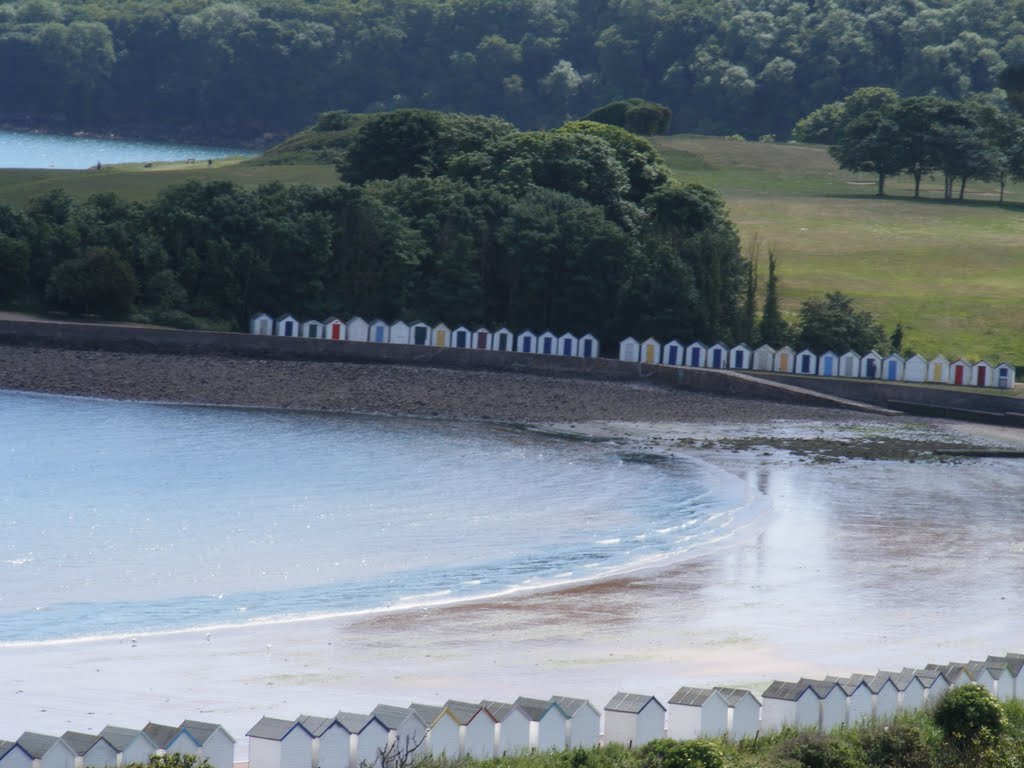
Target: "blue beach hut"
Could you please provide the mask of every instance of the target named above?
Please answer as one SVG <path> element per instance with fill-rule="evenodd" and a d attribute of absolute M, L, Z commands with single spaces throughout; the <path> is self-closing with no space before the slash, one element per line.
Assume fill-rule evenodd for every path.
<path fill-rule="evenodd" d="M 297 320 L 289 314 L 283 314 L 276 319 L 275 328 L 277 336 L 290 337 L 297 337 L 299 334 L 299 324 Z"/>
<path fill-rule="evenodd" d="M 662 348 L 662 357 L 661 361 L 663 365 L 678 366 L 683 365 L 685 354 L 685 348 L 681 343 L 676 340 L 672 340 Z"/>
<path fill-rule="evenodd" d="M 833 351 L 829 350 L 824 353 L 819 357 L 818 364 L 818 375 L 829 377 L 837 376 L 839 372 L 839 357 Z"/>

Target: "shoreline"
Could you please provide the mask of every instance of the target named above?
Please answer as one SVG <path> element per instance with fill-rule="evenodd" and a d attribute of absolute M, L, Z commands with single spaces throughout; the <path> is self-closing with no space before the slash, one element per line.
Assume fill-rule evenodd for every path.
<path fill-rule="evenodd" d="M 144 143 L 208 146 L 214 148 L 238 148 L 256 151 L 261 151 L 271 147 L 288 137 L 289 133 L 269 132 L 269 139 L 266 133 L 259 136 L 246 138 L 231 136 L 212 137 L 206 134 L 183 132 L 166 132 L 157 130 L 155 126 L 122 126 L 119 130 L 95 129 L 72 129 L 62 126 L 56 126 L 47 121 L 34 119 L 24 120 L 13 120 L 9 118 L 0 120 L 0 131 L 32 135 L 119 141 L 130 141 Z"/>

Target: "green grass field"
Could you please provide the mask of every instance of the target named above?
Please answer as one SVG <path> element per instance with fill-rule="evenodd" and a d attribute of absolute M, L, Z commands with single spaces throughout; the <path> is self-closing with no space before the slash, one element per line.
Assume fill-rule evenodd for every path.
<path fill-rule="evenodd" d="M 1007 189 L 1007 205 L 998 206 L 998 188 L 981 182 L 968 185 L 968 202 L 951 204 L 941 200 L 941 179 L 924 185 L 925 200 L 912 200 L 910 179 L 896 179 L 886 185 L 891 197 L 876 199 L 873 177 L 840 171 L 821 146 L 746 143 L 708 137 L 674 136 L 653 141 L 679 179 L 707 184 L 723 193 L 745 244 L 760 240 L 762 277 L 767 269 L 767 250 L 774 250 L 779 260 L 784 310 L 794 313 L 803 299 L 837 289 L 856 297 L 858 304 L 874 313 L 890 329 L 899 321 L 905 327 L 905 344 L 920 353 L 1024 362 L 1024 203 L 1024 184 Z"/>

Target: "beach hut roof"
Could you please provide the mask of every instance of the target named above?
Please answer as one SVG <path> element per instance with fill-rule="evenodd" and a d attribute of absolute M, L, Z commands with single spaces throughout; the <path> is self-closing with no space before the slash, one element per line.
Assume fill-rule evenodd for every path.
<path fill-rule="evenodd" d="M 143 732 L 147 735 L 155 746 L 160 749 L 165 749 L 179 732 L 180 728 L 173 726 L 158 724 L 150 722 L 143 728 Z"/>
<path fill-rule="evenodd" d="M 221 730 L 233 744 L 236 741 L 219 724 L 190 720 L 184 720 L 181 725 L 181 730 L 188 732 L 200 746 L 204 745 L 217 730 Z"/>
<path fill-rule="evenodd" d="M 859 686 L 864 685 L 867 689 L 873 693 L 878 693 L 888 680 L 887 676 L 880 679 L 878 675 L 867 675 L 858 673 L 845 678 L 837 678 L 837 682 L 841 685 L 848 695 L 852 694 Z"/>
<path fill-rule="evenodd" d="M 495 721 L 501 723 L 508 719 L 518 708 L 513 704 L 488 700 L 483 700 L 480 705 L 488 711 Z"/>
<path fill-rule="evenodd" d="M 288 319 L 294 319 L 294 317 L 289 313 L 285 313 L 278 316 L 277 316 L 276 320 L 278 321 L 282 321 Z"/>
<path fill-rule="evenodd" d="M 26 732 L 21 735 L 17 741 L 18 746 L 20 747 L 34 759 L 39 759 L 45 755 L 59 739 L 59 737 L 41 734 L 33 732 Z"/>
<path fill-rule="evenodd" d="M 909 668 L 905 668 L 899 672 L 886 672 L 885 674 L 889 676 L 898 691 L 905 691 L 909 687 L 916 677 L 915 670 Z"/>
<path fill-rule="evenodd" d="M 416 713 L 427 726 L 432 726 L 444 712 L 444 707 L 424 704 L 411 703 L 409 709 Z"/>
<path fill-rule="evenodd" d="M 102 738 L 97 735 L 78 732 L 68 731 L 63 734 L 61 738 L 71 749 L 77 756 L 83 756 Z"/>
<path fill-rule="evenodd" d="M 24 753 L 26 751 L 16 742 L 0 740 L 0 760 L 15 748 L 21 749 Z"/>
<path fill-rule="evenodd" d="M 774 353 L 774 348 L 767 344 L 761 344 L 755 351 L 765 350 L 766 349 Z"/>
<path fill-rule="evenodd" d="M 756 703 L 760 704 L 758 699 L 750 690 L 731 688 L 717 687 L 713 689 L 718 692 L 725 700 L 729 707 L 733 707 L 745 697 L 750 696 Z"/>
<path fill-rule="evenodd" d="M 303 727 L 308 733 L 317 738 L 323 735 L 330 727 L 335 722 L 334 718 L 326 718 L 317 716 L 305 715 L 300 715 L 295 722 Z"/>
<path fill-rule="evenodd" d="M 396 730 L 411 716 L 420 717 L 410 709 L 391 705 L 378 705 L 372 710 L 371 714 L 376 717 L 390 730 Z"/>
<path fill-rule="evenodd" d="M 637 343 L 636 339 L 630 336 L 620 342 L 620 344 L 633 343 Z"/>
<path fill-rule="evenodd" d="M 135 729 L 108 725 L 100 731 L 100 735 L 119 752 L 124 752 L 131 743 L 141 735 L 155 747 L 151 739 L 145 732 Z"/>
<path fill-rule="evenodd" d="M 450 712 L 456 721 L 461 725 L 467 725 L 483 707 L 479 704 L 454 700 L 448 700 L 445 704 L 445 708 Z"/>
<path fill-rule="evenodd" d="M 597 714 L 599 714 L 594 706 L 586 699 L 558 696 L 552 696 L 551 701 L 557 704 L 570 718 L 575 716 L 580 710 L 588 707 Z"/>
<path fill-rule="evenodd" d="M 1004 657 L 996 656 L 988 656 L 987 661 L 1004 663 L 1011 674 L 1015 677 L 1019 675 L 1024 666 L 1024 658 L 1020 655 L 1009 655 Z"/>
<path fill-rule="evenodd" d="M 948 681 L 952 681 L 958 676 L 965 671 L 965 665 L 957 663 L 949 663 L 944 665 L 936 664 L 930 664 L 926 665 L 926 669 L 942 673 Z"/>
<path fill-rule="evenodd" d="M 312 737 L 313 735 L 304 725 L 296 721 L 273 718 L 265 716 L 250 729 L 246 735 L 250 737 L 259 738 L 276 741 L 281 741 L 295 728 L 299 728 Z"/>
<path fill-rule="evenodd" d="M 798 683 L 779 681 L 773 681 L 764 692 L 762 698 L 767 699 L 776 699 L 790 701 L 798 701 L 807 689 L 809 687 L 805 681 Z"/>
<path fill-rule="evenodd" d="M 525 697 L 520 697 L 515 700 L 515 705 L 523 711 L 531 721 L 539 721 L 543 718 L 547 711 L 553 707 L 561 708 L 556 704 L 551 701 Z"/>
<path fill-rule="evenodd" d="M 733 350 L 738 349 L 750 350 L 750 349 L 749 345 L 743 342 L 742 342 L 732 347 Z"/>
<path fill-rule="evenodd" d="M 652 701 L 663 710 L 666 708 L 653 696 L 649 695 L 633 694 L 621 692 L 617 692 L 605 707 L 606 710 L 611 711 L 638 714 Z"/>
<path fill-rule="evenodd" d="M 351 733 L 359 734 L 373 723 L 376 722 L 387 731 L 387 726 L 378 718 L 374 715 L 368 715 L 353 713 L 339 712 L 336 719 L 343 727 Z"/>
<path fill-rule="evenodd" d="M 798 681 L 797 685 L 803 685 L 804 689 L 810 688 L 818 698 L 823 699 L 827 697 L 837 685 L 841 685 L 839 679 L 829 678 L 821 680 L 802 678 Z"/>
<path fill-rule="evenodd" d="M 712 689 L 707 689 L 683 686 L 669 700 L 670 704 L 685 706 L 689 706 L 700 707 L 717 693 Z"/>

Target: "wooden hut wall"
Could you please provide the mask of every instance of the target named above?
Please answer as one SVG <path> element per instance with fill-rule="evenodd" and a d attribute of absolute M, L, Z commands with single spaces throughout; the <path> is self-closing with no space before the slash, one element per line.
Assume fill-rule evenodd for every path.
<path fill-rule="evenodd" d="M 881 687 L 875 695 L 874 702 L 874 717 L 881 719 L 890 719 L 894 717 L 898 710 L 899 691 L 891 680 L 887 680 Z"/>
<path fill-rule="evenodd" d="M 812 689 L 808 688 L 799 698 L 796 702 L 794 725 L 800 728 L 815 728 L 820 726 L 821 714 L 821 701 L 818 696 Z"/>
<path fill-rule="evenodd" d="M 476 759 L 488 759 L 495 756 L 497 733 L 497 724 L 491 715 L 483 708 L 465 725 L 463 755 Z"/>
<path fill-rule="evenodd" d="M 847 725 L 851 727 L 871 719 L 873 712 L 873 694 L 866 683 L 862 682 L 849 691 L 847 702 Z"/>
<path fill-rule="evenodd" d="M 762 726 L 765 731 L 778 731 L 788 725 L 794 725 L 797 720 L 797 702 L 793 701 L 766 696 L 762 701 Z"/>
<path fill-rule="evenodd" d="M 588 333 L 579 339 L 579 356 L 583 358 L 597 358 L 600 353 L 600 343 L 596 337 Z"/>
<path fill-rule="evenodd" d="M 568 723 L 568 730 L 566 735 L 568 746 L 572 748 L 580 747 L 587 748 L 598 746 L 600 739 L 600 713 L 590 704 L 582 707 L 574 713 Z"/>
<path fill-rule="evenodd" d="M 388 338 L 388 342 L 392 344 L 397 344 L 406 345 L 410 344 L 410 329 L 409 325 L 402 321 L 397 321 L 390 326 Z"/>
<path fill-rule="evenodd" d="M 381 764 L 380 754 L 387 749 L 389 734 L 387 727 L 376 718 L 372 718 L 359 733 L 356 737 L 356 747 L 354 753 L 354 763 L 356 767 L 368 766 L 380 768 Z"/>
<path fill-rule="evenodd" d="M 753 370 L 762 371 L 772 371 L 774 367 L 775 351 L 773 348 L 767 345 L 762 345 L 753 352 Z"/>
<path fill-rule="evenodd" d="M 847 701 L 846 693 L 841 686 L 835 685 L 821 701 L 820 708 L 820 726 L 823 731 L 829 731 L 845 726 Z"/>
<path fill-rule="evenodd" d="M 729 731 L 730 737 L 735 740 L 754 737 L 760 729 L 761 704 L 752 694 L 748 693 L 739 700 L 730 710 L 729 716 L 730 720 Z"/>
<path fill-rule="evenodd" d="M 926 691 L 918 678 L 914 677 L 909 682 L 900 694 L 898 704 L 898 711 L 912 712 L 924 708 Z"/>
<path fill-rule="evenodd" d="M 350 319 L 347 324 L 347 337 L 348 341 L 365 342 L 369 340 L 369 324 L 359 316 Z"/>
<path fill-rule="evenodd" d="M 118 753 L 111 744 L 101 737 L 82 757 L 81 762 L 82 768 L 116 768 L 117 765 Z"/>
<path fill-rule="evenodd" d="M 206 740 L 202 745 L 198 754 L 207 761 L 212 768 L 234 768 L 234 741 L 223 729 L 218 727 Z"/>
<path fill-rule="evenodd" d="M 461 754 L 461 727 L 449 712 L 445 711 L 430 727 L 430 747 L 431 753 L 435 758 L 444 755 L 453 760 L 457 760 Z"/>
<path fill-rule="evenodd" d="M 537 738 L 536 742 L 538 751 L 564 750 L 566 746 L 566 726 L 568 719 L 563 711 L 556 706 L 552 706 L 545 713 L 537 724 Z"/>
<path fill-rule="evenodd" d="M 920 355 L 915 354 L 908 359 L 904 365 L 904 374 L 903 379 L 909 382 L 922 383 L 927 380 L 928 368 L 928 361 Z"/>
<path fill-rule="evenodd" d="M 23 749 L 19 746 L 15 745 L 5 754 L 0 759 L 0 768 L 32 768 L 34 762 L 32 757 Z"/>
<path fill-rule="evenodd" d="M 507 754 L 511 755 L 523 753 L 529 751 L 531 747 L 530 730 L 530 721 L 522 710 L 515 708 L 498 726 L 498 754 L 503 755 Z"/>

